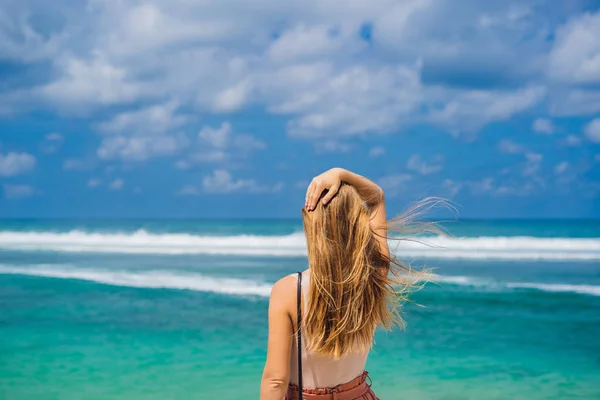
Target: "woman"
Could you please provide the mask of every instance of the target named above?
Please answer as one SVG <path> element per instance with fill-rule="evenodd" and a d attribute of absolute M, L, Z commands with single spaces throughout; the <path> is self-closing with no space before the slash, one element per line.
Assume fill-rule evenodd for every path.
<path fill-rule="evenodd" d="M 309 268 L 302 273 L 284 277 L 273 286 L 270 298 L 268 352 L 261 385 L 261 400 L 299 399 L 298 382 L 303 386 L 302 399 L 377 399 L 370 387 L 370 380 L 364 369 L 376 326 L 389 328 L 395 323 L 402 323 L 398 309 L 398 302 L 404 299 L 403 290 L 397 291 L 392 285 L 411 286 L 399 278 L 392 266 L 403 267 L 391 259 L 386 236 L 388 228 L 382 188 L 365 178 L 344 169 L 334 168 L 314 178 L 308 188 L 302 215 L 308 250 Z M 297 293 L 301 293 L 301 319 L 297 316 Z M 300 333 L 300 360 L 302 364 L 298 368 L 298 333 Z M 298 275 L 302 278 L 299 292 Z M 298 320 L 301 328 L 298 332 Z"/>

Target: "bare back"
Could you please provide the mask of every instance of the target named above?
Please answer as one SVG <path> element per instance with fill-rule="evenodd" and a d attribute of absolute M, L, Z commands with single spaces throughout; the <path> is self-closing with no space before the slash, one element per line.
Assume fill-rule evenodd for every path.
<path fill-rule="evenodd" d="M 307 351 L 305 345 L 306 341 L 302 341 L 302 353 L 303 383 L 305 387 L 316 388 L 333 387 L 348 382 L 361 375 L 365 369 L 368 352 L 361 353 L 357 352 L 345 354 L 340 359 L 336 360 L 330 357 L 314 353 Z M 290 362 L 290 382 L 298 384 L 298 374 L 297 343 L 296 334 L 294 334 Z M 310 286 L 310 270 L 306 270 L 302 275 L 303 307 L 304 310 L 308 309 L 307 305 L 308 293 Z M 290 276 L 297 278 L 296 273 Z M 304 328 L 301 333 L 305 337 Z M 292 319 L 296 322 L 296 317 Z"/>

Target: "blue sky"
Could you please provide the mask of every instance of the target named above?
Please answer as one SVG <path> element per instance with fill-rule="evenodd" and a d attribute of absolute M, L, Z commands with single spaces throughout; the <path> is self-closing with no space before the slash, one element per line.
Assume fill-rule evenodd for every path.
<path fill-rule="evenodd" d="M 326 168 L 340 165 L 370 177 L 386 189 L 390 213 L 399 212 L 410 202 L 432 195 L 449 198 L 458 204 L 461 218 L 600 218 L 600 1 L 502 1 L 382 0 L 282 2 L 278 0 L 240 1 L 160 1 L 58 0 L 50 5 L 39 0 L 3 0 L 0 17 L 0 217 L 297 217 L 309 179 Z"/>

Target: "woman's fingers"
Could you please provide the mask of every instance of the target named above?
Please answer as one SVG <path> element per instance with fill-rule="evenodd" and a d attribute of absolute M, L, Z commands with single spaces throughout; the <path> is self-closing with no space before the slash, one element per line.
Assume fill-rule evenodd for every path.
<path fill-rule="evenodd" d="M 339 183 L 331 186 L 328 190 L 327 194 L 323 197 L 322 202 L 323 205 L 326 205 L 335 195 L 338 192 L 340 185 Z"/>
<path fill-rule="evenodd" d="M 314 182 L 311 182 L 308 187 L 307 190 L 305 198 L 305 207 L 308 211 L 309 207 L 309 204 L 312 192 L 313 192 L 314 188 Z"/>
<path fill-rule="evenodd" d="M 324 189 L 324 185 L 320 182 L 317 182 L 312 185 L 313 187 L 311 191 L 310 195 L 308 199 L 308 210 L 310 211 L 314 210 L 320 196 Z"/>
<path fill-rule="evenodd" d="M 335 196 L 339 189 L 341 185 L 341 181 L 332 180 L 328 180 L 324 181 L 320 179 L 314 178 L 308 187 L 305 198 L 305 208 L 309 211 L 314 210 L 324 190 L 328 190 L 322 200 L 322 204 L 326 204 Z"/>
<path fill-rule="evenodd" d="M 308 198 L 310 190 L 310 183 L 309 186 L 308 185 L 307 190 L 305 196 L 305 206 L 303 207 L 307 208 L 308 204 Z"/>

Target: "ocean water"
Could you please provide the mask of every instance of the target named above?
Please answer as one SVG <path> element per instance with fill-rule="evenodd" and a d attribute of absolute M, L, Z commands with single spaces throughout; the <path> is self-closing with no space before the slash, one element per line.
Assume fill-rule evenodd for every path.
<path fill-rule="evenodd" d="M 272 284 L 281 277 L 306 267 L 305 245 L 299 221 L 69 221 L 0 220 L 0 399 L 256 399 L 266 352 L 268 295 Z M 414 266 L 434 267 L 441 278 L 413 296 L 414 303 L 404 306 L 407 329 L 378 333 L 367 364 L 377 394 L 384 399 L 600 399 L 600 221 L 460 221 L 446 225 L 453 237 L 429 237 L 426 245 L 407 241 L 392 245 L 393 252 Z"/>

